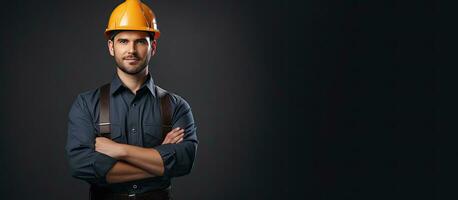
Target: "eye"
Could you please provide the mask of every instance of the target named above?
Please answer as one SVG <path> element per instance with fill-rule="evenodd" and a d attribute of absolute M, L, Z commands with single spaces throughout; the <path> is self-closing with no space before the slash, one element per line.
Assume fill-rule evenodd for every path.
<path fill-rule="evenodd" d="M 118 40 L 118 42 L 122 44 L 126 44 L 127 42 L 127 40 Z"/>

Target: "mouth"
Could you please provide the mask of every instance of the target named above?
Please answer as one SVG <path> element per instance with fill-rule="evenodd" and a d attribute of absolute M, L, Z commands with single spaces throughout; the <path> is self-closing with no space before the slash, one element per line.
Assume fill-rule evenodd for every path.
<path fill-rule="evenodd" d="M 137 63 L 139 60 L 138 58 L 134 57 L 127 57 L 123 59 L 125 60 L 125 61 L 130 63 L 131 64 Z"/>
<path fill-rule="evenodd" d="M 134 57 L 128 57 L 124 58 L 124 60 L 140 60 L 138 58 Z"/>

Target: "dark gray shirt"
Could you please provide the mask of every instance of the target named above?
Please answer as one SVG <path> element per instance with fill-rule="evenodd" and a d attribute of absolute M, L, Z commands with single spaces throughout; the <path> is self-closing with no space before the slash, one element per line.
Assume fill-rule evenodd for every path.
<path fill-rule="evenodd" d="M 107 187 L 116 192 L 140 193 L 152 189 L 164 188 L 170 186 L 172 178 L 189 174 L 193 166 L 198 142 L 196 131 L 196 125 L 193 118 L 190 105 L 181 97 L 171 92 L 172 118 L 172 128 L 179 127 L 185 129 L 184 140 L 177 144 L 161 144 L 163 140 L 161 129 L 160 103 L 152 77 L 148 75 L 147 79 L 135 95 L 125 86 L 116 74 L 111 83 L 110 92 L 110 107 L 111 137 L 115 142 L 156 149 L 160 154 L 164 162 L 164 175 L 162 176 L 124 183 L 110 184 L 106 183 L 106 174 L 118 160 L 94 150 L 95 138 L 99 130 L 99 88 L 84 92 L 78 95 L 69 112 L 68 131 L 66 150 L 72 172 L 72 176 L 101 187 Z"/>

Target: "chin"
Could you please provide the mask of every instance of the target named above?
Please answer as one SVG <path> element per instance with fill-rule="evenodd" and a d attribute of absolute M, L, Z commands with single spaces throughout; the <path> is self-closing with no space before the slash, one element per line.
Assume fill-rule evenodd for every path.
<path fill-rule="evenodd" d="M 125 73 L 132 75 L 138 74 L 138 73 L 142 72 L 144 68 L 138 67 L 127 67 L 123 66 L 125 67 L 120 68 L 122 72 L 123 71 Z"/>

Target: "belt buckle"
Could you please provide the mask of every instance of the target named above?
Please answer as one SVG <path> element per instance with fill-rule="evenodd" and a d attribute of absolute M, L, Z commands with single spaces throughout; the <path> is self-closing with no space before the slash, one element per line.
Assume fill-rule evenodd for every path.
<path fill-rule="evenodd" d="M 136 199 L 136 194 L 134 193 L 130 194 L 128 194 L 128 199 Z"/>

